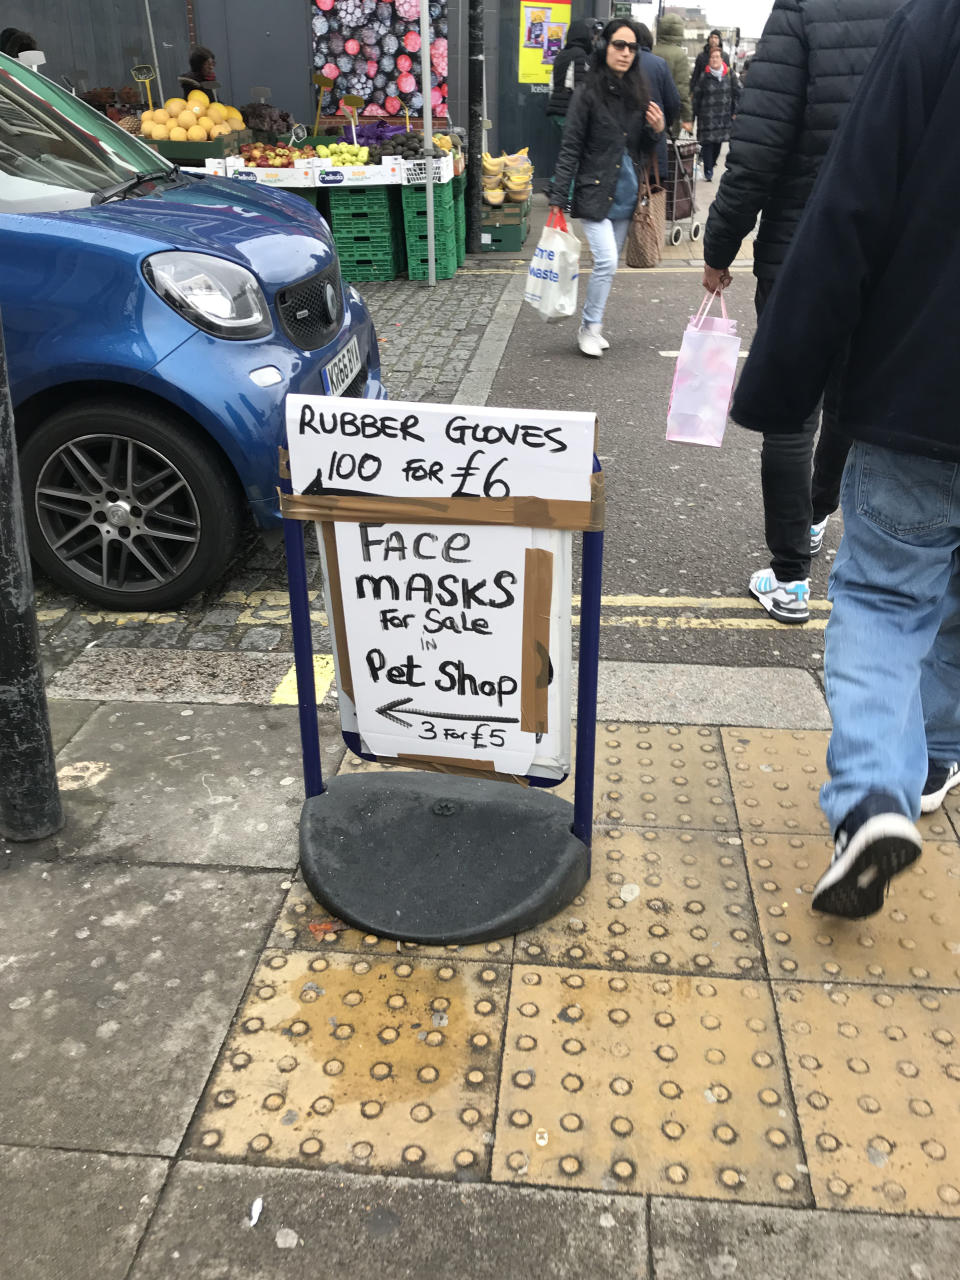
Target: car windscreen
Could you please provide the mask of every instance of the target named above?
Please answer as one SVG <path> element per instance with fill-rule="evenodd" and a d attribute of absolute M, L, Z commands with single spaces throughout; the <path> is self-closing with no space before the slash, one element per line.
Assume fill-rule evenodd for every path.
<path fill-rule="evenodd" d="M 140 174 L 162 174 L 173 168 L 168 162 L 107 119 L 101 113 L 18 62 L 0 55 L 0 214 L 88 207 L 94 194 Z"/>

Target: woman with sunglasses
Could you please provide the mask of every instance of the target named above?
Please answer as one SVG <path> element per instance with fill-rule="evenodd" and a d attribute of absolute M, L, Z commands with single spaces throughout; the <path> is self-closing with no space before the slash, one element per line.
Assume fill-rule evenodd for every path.
<path fill-rule="evenodd" d="M 661 109 L 652 101 L 638 62 L 639 30 L 633 20 L 618 18 L 606 24 L 586 82 L 575 90 L 569 106 L 560 154 L 550 189 L 551 216 L 570 209 L 581 221 L 593 258 L 593 269 L 587 289 L 578 338 L 579 349 L 585 356 L 600 357 L 609 344 L 602 334 L 603 315 L 618 261 L 638 199 L 641 175 L 665 123 Z"/>

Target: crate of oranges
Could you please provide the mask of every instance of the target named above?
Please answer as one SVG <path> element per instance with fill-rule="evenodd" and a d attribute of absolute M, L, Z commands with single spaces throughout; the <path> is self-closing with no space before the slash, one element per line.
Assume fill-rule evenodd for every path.
<path fill-rule="evenodd" d="M 163 155 L 171 159 L 189 161 L 237 154 L 239 144 L 247 139 L 243 117 L 235 107 L 211 101 L 206 93 L 194 89 L 184 98 L 176 97 L 167 99 L 162 108 L 144 112 L 140 118 L 140 132 L 145 141 Z"/>

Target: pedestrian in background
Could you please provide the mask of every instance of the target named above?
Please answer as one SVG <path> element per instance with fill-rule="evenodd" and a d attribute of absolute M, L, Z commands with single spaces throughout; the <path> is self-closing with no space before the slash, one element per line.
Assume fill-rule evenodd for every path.
<path fill-rule="evenodd" d="M 960 778 L 960 442 L 956 405 L 955 331 L 960 281 L 960 241 L 955 233 L 955 211 L 960 203 L 960 167 L 942 160 L 954 148 L 960 101 L 960 1 L 911 0 L 895 13 L 828 157 L 760 323 L 731 411 L 736 422 L 766 432 L 803 433 L 839 351 L 848 348 L 840 408 L 842 425 L 854 441 L 841 488 L 845 531 L 830 581 L 831 612 L 825 643 L 826 690 L 833 726 L 821 803 L 835 837 L 833 860 L 813 891 L 814 909 L 854 919 L 880 911 L 888 881 L 916 860 L 923 850 L 915 819 L 937 809 Z"/>
<path fill-rule="evenodd" d="M 594 44 L 594 35 L 591 24 L 582 20 L 571 22 L 563 49 L 558 53 L 553 67 L 547 111 L 555 132 L 551 158 L 553 162 L 548 171 L 552 174 L 559 149 L 570 101 L 575 88 L 585 81 Z"/>
<path fill-rule="evenodd" d="M 690 85 L 690 68 L 689 59 L 683 41 L 684 29 L 682 19 L 676 15 L 668 14 L 660 19 L 657 29 L 658 41 L 653 48 L 652 53 L 666 62 L 676 87 L 680 103 L 679 114 L 679 122 L 688 132 L 692 132 L 693 120 Z M 679 133 L 679 128 L 674 126 L 674 137 Z"/>
<path fill-rule="evenodd" d="M 710 32 L 702 50 L 697 56 L 690 79 L 690 88 L 691 94 L 710 62 L 710 56 L 714 50 L 719 50 L 723 62 L 726 66 L 730 67 L 730 59 L 723 47 L 722 36 L 718 28 Z"/>
<path fill-rule="evenodd" d="M 652 35 L 646 24 L 638 23 L 640 69 L 647 82 L 651 101 L 657 104 L 664 114 L 665 124 L 664 132 L 659 136 L 655 153 L 657 158 L 661 183 L 665 181 L 667 173 L 667 133 L 672 131 L 680 120 L 680 98 L 669 67 L 665 61 L 652 53 Z"/>
<path fill-rule="evenodd" d="M 693 108 L 698 140 L 701 146 L 701 159 L 705 181 L 711 182 L 715 166 L 723 145 L 731 136 L 732 124 L 738 108 L 741 90 L 737 76 L 724 61 L 719 49 L 715 47 L 710 54 L 707 66 L 693 88 Z"/>
<path fill-rule="evenodd" d="M 200 90 L 208 94 L 211 100 L 216 101 L 216 93 L 212 85 L 216 82 L 215 57 L 211 50 L 202 46 L 197 46 L 192 50 L 189 60 L 189 70 L 178 77 L 184 98 L 193 90 Z"/>
<path fill-rule="evenodd" d="M 652 100 L 640 66 L 638 25 L 629 19 L 612 19 L 603 30 L 601 44 L 593 56 L 591 70 L 584 84 L 575 91 L 569 108 L 560 152 L 549 195 L 551 216 L 569 208 L 581 220 L 593 259 L 577 343 L 584 356 L 600 357 L 609 345 L 602 333 L 603 316 L 618 261 L 639 196 L 640 178 L 664 125 L 663 111 Z"/>
<path fill-rule="evenodd" d="M 712 293 L 730 283 L 729 266 L 761 216 L 754 248 L 755 306 L 761 316 L 828 149 L 881 40 L 887 22 L 902 0 L 776 0 L 750 67 L 750 79 L 738 111 L 724 173 L 708 216 L 704 239 L 704 288 Z M 808 621 L 810 558 L 821 550 L 829 515 L 836 510 L 848 444 L 837 422 L 837 398 L 842 369 L 838 364 L 824 390 L 822 428 L 814 454 L 820 409 L 816 406 L 800 434 L 764 433 L 761 457 L 761 485 L 770 567 L 753 572 L 748 590 L 775 620 L 787 624 Z"/>

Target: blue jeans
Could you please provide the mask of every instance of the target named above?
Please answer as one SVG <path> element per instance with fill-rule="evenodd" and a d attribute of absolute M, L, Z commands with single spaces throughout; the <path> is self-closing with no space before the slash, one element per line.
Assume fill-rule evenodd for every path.
<path fill-rule="evenodd" d="M 830 779 L 821 790 L 821 802 L 832 831 L 870 791 L 883 791 L 895 797 L 904 813 L 916 821 L 929 758 L 942 764 L 960 758 L 960 465 L 855 443 L 845 470 L 841 495 L 845 531 L 831 577 L 829 595 L 833 605 L 825 640 L 826 693 L 834 725 L 827 758 Z"/>
<path fill-rule="evenodd" d="M 614 220 L 607 219 L 598 221 L 582 219 L 582 225 L 593 259 L 593 267 L 587 288 L 582 316 L 583 325 L 602 323 L 605 308 L 622 249 L 625 242 L 630 223 L 630 218 Z"/>

